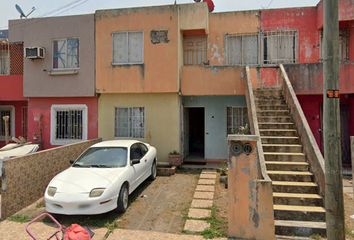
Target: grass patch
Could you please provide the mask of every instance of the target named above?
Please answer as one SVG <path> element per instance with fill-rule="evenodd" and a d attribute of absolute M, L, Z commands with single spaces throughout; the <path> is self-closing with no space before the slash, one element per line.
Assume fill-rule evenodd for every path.
<path fill-rule="evenodd" d="M 14 215 L 8 218 L 9 222 L 10 221 L 21 223 L 26 223 L 31 221 L 32 219 L 31 217 L 20 215 Z"/>
<path fill-rule="evenodd" d="M 350 229 L 345 228 L 347 229 L 345 229 L 345 234 L 348 236 L 354 237 L 354 231 Z"/>
<path fill-rule="evenodd" d="M 322 239 L 322 236 L 318 234 L 314 234 L 309 237 L 312 239 Z"/>

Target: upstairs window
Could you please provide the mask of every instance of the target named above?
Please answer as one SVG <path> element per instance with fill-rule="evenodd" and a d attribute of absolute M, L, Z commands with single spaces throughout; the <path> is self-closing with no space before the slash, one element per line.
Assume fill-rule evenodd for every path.
<path fill-rule="evenodd" d="M 294 30 L 285 30 L 283 31 L 270 31 L 264 32 L 262 37 L 263 41 L 263 55 L 262 53 L 263 59 L 263 64 L 269 64 L 292 63 L 298 63 L 298 31 Z"/>
<path fill-rule="evenodd" d="M 13 106 L 9 106 L 5 105 L 7 106 L 0 106 L 0 140 L 5 140 L 5 122 L 3 119 L 4 116 L 9 116 L 8 128 L 9 132 L 9 141 L 14 135 L 15 137 L 15 109 Z"/>
<path fill-rule="evenodd" d="M 259 38 L 257 34 L 252 34 L 250 35 L 231 35 L 227 36 L 226 40 L 227 44 L 226 49 L 227 47 L 227 65 L 259 65 Z"/>
<path fill-rule="evenodd" d="M 53 69 L 75 69 L 79 68 L 79 38 L 68 38 L 66 39 L 59 39 L 53 40 Z"/>
<path fill-rule="evenodd" d="M 347 29 L 340 29 L 339 32 L 339 60 L 342 61 L 348 61 L 349 59 L 349 30 Z M 322 62 L 323 58 L 323 29 L 321 32 L 321 57 L 320 59 Z"/>
<path fill-rule="evenodd" d="M 139 64 L 143 63 L 143 31 L 133 31 L 131 32 L 117 32 L 112 34 L 112 64 Z"/>
<path fill-rule="evenodd" d="M 51 145 L 62 145 L 87 140 L 87 105 L 53 105 L 51 108 Z"/>
<path fill-rule="evenodd" d="M 136 138 L 144 138 L 145 136 L 144 131 L 145 133 L 145 108 L 143 107 L 116 107 L 115 110 L 115 137 Z"/>
<path fill-rule="evenodd" d="M 9 44 L 8 40 L 0 40 L 0 75 L 9 75 L 10 73 L 10 59 Z"/>
<path fill-rule="evenodd" d="M 249 126 L 248 116 L 247 107 L 227 107 L 227 134 L 237 134 L 242 133 L 242 129 L 241 131 L 240 127 L 245 127 L 246 123 Z"/>
<path fill-rule="evenodd" d="M 184 40 L 184 65 L 201 65 L 206 64 L 207 60 L 207 54 L 206 37 L 186 37 Z"/>

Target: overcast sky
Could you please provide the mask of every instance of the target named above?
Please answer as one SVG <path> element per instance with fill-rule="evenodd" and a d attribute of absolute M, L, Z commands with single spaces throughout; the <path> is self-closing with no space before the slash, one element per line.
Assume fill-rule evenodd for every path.
<path fill-rule="evenodd" d="M 57 1 L 49 0 L 0 0 L 0 29 L 8 29 L 8 20 L 13 19 L 19 19 L 20 15 L 15 8 L 15 4 L 18 4 L 22 9 L 25 14 L 28 14 L 34 6 L 36 10 L 27 18 L 45 17 L 68 15 L 84 14 L 93 13 L 99 9 L 109 9 L 146 6 L 161 5 L 169 5 L 174 3 L 174 0 L 123 0 L 61 0 Z M 291 7 L 316 6 L 319 0 L 214 0 L 215 8 L 214 12 L 233 11 L 269 8 L 282 8 Z M 188 3 L 193 3 L 193 0 L 177 0 L 177 4 Z"/>

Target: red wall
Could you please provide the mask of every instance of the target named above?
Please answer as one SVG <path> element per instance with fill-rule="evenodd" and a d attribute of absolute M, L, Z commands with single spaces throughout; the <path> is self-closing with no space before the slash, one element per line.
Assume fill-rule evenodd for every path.
<path fill-rule="evenodd" d="M 44 149 L 55 147 L 50 144 L 50 126 L 51 106 L 54 104 L 85 104 L 88 108 L 88 139 L 93 139 L 98 137 L 98 101 L 97 97 L 78 97 L 76 98 L 30 98 L 28 104 L 28 133 L 29 139 L 33 141 L 32 138 L 33 134 L 35 133 L 39 134 L 39 124 L 38 117 L 41 113 L 42 117 L 42 131 L 43 145 Z"/>
<path fill-rule="evenodd" d="M 23 136 L 22 131 L 22 111 L 21 113 L 22 106 L 27 106 L 27 101 L 0 101 L 0 106 L 3 105 L 11 105 L 15 107 L 15 137 Z M 0 147 L 2 147 L 5 145 L 5 141 L 0 141 Z M 0 119 L 1 121 L 3 120 L 1 119 Z"/>
<path fill-rule="evenodd" d="M 345 21 L 354 20 L 354 4 L 352 0 L 339 0 L 339 21 Z M 317 20 L 317 25 L 318 29 L 324 28 L 323 27 L 323 6 L 324 0 L 322 0 L 317 6 L 317 13 L 318 11 Z"/>
<path fill-rule="evenodd" d="M 265 10 L 261 12 L 261 31 L 280 30 L 299 30 L 299 44 L 298 55 L 300 63 L 318 62 L 319 58 L 319 37 L 317 29 L 317 11 L 316 7 L 307 7 L 303 8 L 275 9 Z"/>
<path fill-rule="evenodd" d="M 22 100 L 26 100 L 28 99 L 23 97 L 23 75 L 6 75 L 4 76 L 0 76 L 0 101 L 11 101 Z"/>

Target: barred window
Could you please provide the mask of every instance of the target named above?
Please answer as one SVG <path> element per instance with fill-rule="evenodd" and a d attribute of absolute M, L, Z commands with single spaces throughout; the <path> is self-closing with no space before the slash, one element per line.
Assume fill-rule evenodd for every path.
<path fill-rule="evenodd" d="M 262 56 L 263 64 L 268 64 L 291 63 L 298 63 L 298 31 L 294 30 L 284 30 L 282 31 L 270 31 L 264 32 L 262 36 L 263 48 L 263 52 Z"/>
<path fill-rule="evenodd" d="M 143 107 L 116 107 L 115 110 L 115 137 L 136 138 L 144 138 L 145 136 L 144 131 L 145 133 L 145 108 Z"/>
<path fill-rule="evenodd" d="M 202 65 L 207 63 L 207 52 L 206 37 L 188 37 L 184 39 L 184 65 Z"/>
<path fill-rule="evenodd" d="M 249 125 L 247 109 L 246 107 L 227 107 L 227 134 L 238 134 L 242 132 L 240 129 L 240 127 L 245 127 L 246 123 L 247 124 Z"/>
<path fill-rule="evenodd" d="M 0 138 L 1 140 L 5 140 L 5 122 L 3 119 L 4 116 L 9 116 L 8 128 L 9 130 L 9 139 L 11 139 L 14 135 L 15 137 L 15 125 L 14 127 L 15 119 L 15 108 L 12 106 L 0 106 Z"/>
<path fill-rule="evenodd" d="M 0 40 L 0 75 L 9 75 L 10 73 L 10 58 L 9 43 L 7 39 L 5 39 Z"/>
<path fill-rule="evenodd" d="M 259 65 L 259 38 L 257 34 L 252 34 L 250 35 L 230 35 L 226 37 L 227 43 L 227 65 Z"/>
<path fill-rule="evenodd" d="M 62 145 L 66 144 L 80 141 L 87 140 L 87 107 L 84 105 L 53 105 L 51 109 L 51 143 L 54 145 Z"/>

